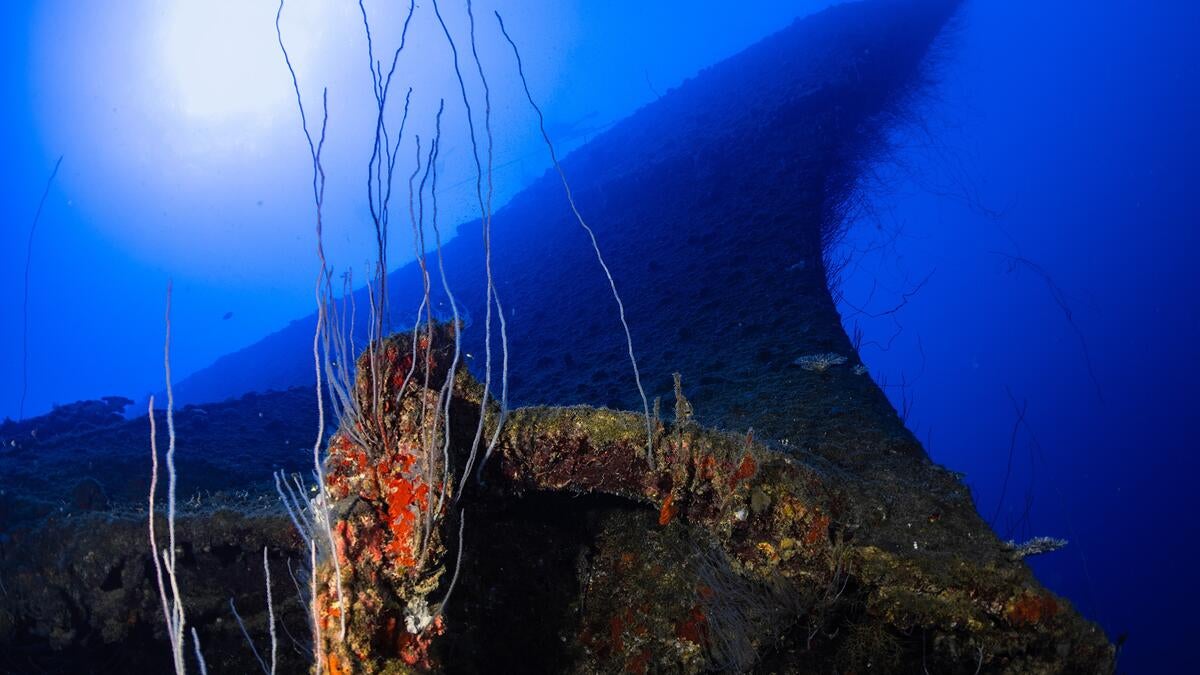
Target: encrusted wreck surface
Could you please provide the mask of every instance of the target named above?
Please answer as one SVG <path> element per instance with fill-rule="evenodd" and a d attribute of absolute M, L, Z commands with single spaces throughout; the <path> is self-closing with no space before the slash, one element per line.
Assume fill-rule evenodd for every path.
<path fill-rule="evenodd" d="M 645 419 L 639 414 L 587 407 L 520 409 L 509 415 L 481 484 L 453 497 L 478 414 L 478 386 L 466 371 L 459 372 L 453 406 L 461 431 L 451 433 L 450 484 L 428 484 L 409 468 L 442 453 L 440 432 L 429 436 L 418 409 L 433 410 L 447 369 L 427 389 L 414 378 L 402 392 L 392 374 L 410 368 L 408 336 L 385 341 L 381 399 L 397 401 L 385 424 L 397 432 L 381 455 L 336 436 L 330 448 L 329 481 L 339 502 L 338 535 L 345 538 L 344 601 L 338 603 L 332 582 L 323 583 L 320 607 L 329 608 L 323 628 L 330 653 L 339 652 L 333 672 L 390 672 L 396 670 L 591 672 L 859 672 L 863 670 L 954 672 L 1106 672 L 1114 654 L 1103 633 L 1046 589 L 980 519 L 960 479 L 930 462 L 908 434 L 885 435 L 867 423 L 837 439 L 874 458 L 871 471 L 849 471 L 822 452 L 763 444 L 752 436 L 705 429 L 694 422 L 681 386 L 672 420 L 653 419 L 652 453 L 648 454 Z M 421 553 L 415 515 L 429 512 L 434 528 L 428 555 Z M 352 619 L 348 637 L 340 638 L 337 618 L 343 609 Z M 814 373 L 818 387 L 834 384 L 830 373 Z M 429 362 L 450 356 L 435 344 Z M 462 549 L 452 537 L 463 526 Z M 443 494 L 445 507 L 428 508 Z M 323 578 L 336 574 L 326 563 Z"/>
<path fill-rule="evenodd" d="M 513 399 L 529 405 L 510 414 L 479 482 L 457 483 L 479 418 L 480 385 L 463 369 L 455 375 L 448 426 L 428 414 L 449 369 L 446 326 L 418 349 L 435 367 L 400 390 L 411 338 L 395 336 L 380 346 L 385 400 L 377 436 L 342 430 L 327 442 L 326 482 L 335 507 L 339 570 L 322 564 L 316 607 L 327 672 L 707 672 L 1107 672 L 1114 656 L 1101 631 L 1040 585 L 979 517 L 960 478 L 934 465 L 866 373 L 838 321 L 821 253 L 838 226 L 860 166 L 874 156 L 886 127 L 922 78 L 920 64 L 957 3 L 950 0 L 870 0 L 822 12 L 709 70 L 576 152 L 566 166 L 622 288 L 648 389 L 670 412 L 655 415 L 650 453 L 637 399 L 607 287 L 568 213 L 548 208 L 559 187 L 544 180 L 496 215 L 496 274 L 511 320 Z M 112 420 L 114 400 L 4 429 L 0 476 L 0 671 L 167 672 L 170 661 L 146 532 L 147 420 Z M 230 612 L 231 597 L 261 652 L 267 642 L 262 548 L 266 546 L 280 631 L 280 673 L 306 670 L 312 648 L 304 566 L 310 555 L 274 496 L 270 470 L 310 473 L 315 399 L 302 389 L 179 411 L 181 580 L 190 623 L 201 635 L 212 672 L 254 672 L 258 667 Z M 304 322 L 198 378 L 193 389 L 218 397 L 237 392 L 277 356 L 289 359 L 271 385 L 302 384 L 310 371 L 311 322 Z M 450 283 L 470 313 L 483 317 L 482 248 L 469 226 L 447 249 Z M 463 352 L 481 354 L 481 330 L 466 328 Z M 391 301 L 397 306 L 417 288 L 397 279 Z"/>

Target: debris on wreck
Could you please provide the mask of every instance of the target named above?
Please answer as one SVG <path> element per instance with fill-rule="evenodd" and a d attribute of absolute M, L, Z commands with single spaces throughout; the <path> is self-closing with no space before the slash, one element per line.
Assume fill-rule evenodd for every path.
<path fill-rule="evenodd" d="M 1039 536 L 1019 544 L 1014 541 L 1008 541 L 1004 544 L 1012 553 L 1013 559 L 1022 559 L 1031 556 L 1049 553 L 1062 549 L 1069 544 L 1067 540 L 1051 537 Z"/>
<path fill-rule="evenodd" d="M 825 372 L 832 366 L 845 364 L 848 360 L 846 356 L 834 353 L 820 353 L 802 356 L 796 359 L 793 363 L 806 370 L 821 373 Z"/>

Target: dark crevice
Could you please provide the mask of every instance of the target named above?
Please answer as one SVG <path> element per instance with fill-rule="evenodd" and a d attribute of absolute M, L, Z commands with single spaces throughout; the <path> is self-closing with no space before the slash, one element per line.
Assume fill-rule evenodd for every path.
<path fill-rule="evenodd" d="M 531 493 L 519 499 L 482 503 L 468 508 L 462 562 L 458 584 L 446 609 L 448 630 L 444 644 L 444 663 L 448 672 L 469 673 L 498 672 L 546 673 L 561 672 L 575 662 L 565 645 L 572 644 L 580 623 L 577 608 L 572 604 L 581 597 L 582 571 L 591 555 L 601 518 L 616 511 L 645 510 L 644 506 L 613 496 Z"/>
<path fill-rule="evenodd" d="M 122 560 L 110 570 L 103 581 L 100 585 L 100 591 L 110 592 L 123 588 L 123 573 L 126 561 Z"/>

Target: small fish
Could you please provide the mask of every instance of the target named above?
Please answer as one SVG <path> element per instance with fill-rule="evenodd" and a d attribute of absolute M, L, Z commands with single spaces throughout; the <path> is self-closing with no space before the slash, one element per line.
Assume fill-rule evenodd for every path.
<path fill-rule="evenodd" d="M 224 320 L 228 320 L 233 316 L 233 312 L 229 311 L 224 314 L 223 319 Z"/>

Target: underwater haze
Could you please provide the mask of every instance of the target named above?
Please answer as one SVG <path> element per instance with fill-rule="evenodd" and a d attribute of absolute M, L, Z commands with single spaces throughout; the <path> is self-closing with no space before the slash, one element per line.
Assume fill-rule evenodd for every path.
<path fill-rule="evenodd" d="M 4 104 L 0 109 L 0 419 L 0 672 L 196 671 L 202 643 L 213 672 L 273 671 L 277 623 L 280 672 L 428 671 L 829 672 L 1184 672 L 1196 621 L 1197 404 L 1200 278 L 1191 259 L 1200 248 L 1200 4 L 1180 1 L 1067 3 L 906 0 L 756 2 L 337 2 L 28 0 L 0 7 Z M 179 434 L 182 560 L 164 552 L 168 474 L 153 493 L 148 403 L 158 426 L 157 463 Z M 161 508 L 157 549 L 146 538 L 147 488 Z M 174 608 L 188 605 L 186 629 L 175 635 Z M 164 334 L 169 325 L 170 383 L 164 381 Z M 263 604 L 263 568 L 278 605 Z"/>

